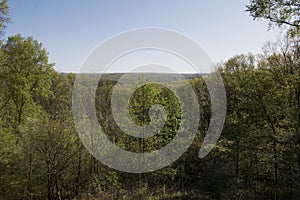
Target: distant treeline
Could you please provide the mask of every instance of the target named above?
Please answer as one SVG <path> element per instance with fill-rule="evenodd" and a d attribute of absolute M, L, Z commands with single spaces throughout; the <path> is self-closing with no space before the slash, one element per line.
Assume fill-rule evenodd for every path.
<path fill-rule="evenodd" d="M 174 81 L 174 77 L 177 77 L 178 75 L 178 74 L 182 76 L 187 80 L 201 77 L 202 76 L 206 74 L 194 73 L 181 73 L 175 74 L 169 73 L 145 73 L 152 77 L 154 77 L 157 79 L 165 82 Z M 103 74 L 91 73 L 80 73 L 81 75 L 94 76 L 102 76 L 113 81 L 117 82 L 125 73 L 107 73 Z M 67 73 L 60 73 L 61 75 L 66 76 L 69 74 Z M 128 72 L 127 75 L 130 74 L 134 74 L 132 75 L 140 74 L 138 73 L 132 73 Z M 140 73 L 142 76 L 144 73 Z M 130 81 L 130 80 L 131 79 L 127 80 Z"/>

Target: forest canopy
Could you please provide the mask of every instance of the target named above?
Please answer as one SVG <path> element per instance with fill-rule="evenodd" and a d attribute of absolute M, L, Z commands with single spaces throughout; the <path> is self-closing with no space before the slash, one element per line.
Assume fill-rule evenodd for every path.
<path fill-rule="evenodd" d="M 300 195 L 300 92 L 299 0 L 251 0 L 245 8 L 254 19 L 267 19 L 272 27 L 279 27 L 287 34 L 278 41 L 266 43 L 264 50 L 260 55 L 246 54 L 234 55 L 225 62 L 218 65 L 218 70 L 221 74 L 225 85 L 227 100 L 227 113 L 225 125 L 220 139 L 210 154 L 203 159 L 199 159 L 198 152 L 210 122 L 211 111 L 209 94 L 203 76 L 186 75 L 198 98 L 200 110 L 199 124 L 196 138 L 186 153 L 170 166 L 151 173 L 133 174 L 122 172 L 109 168 L 98 161 L 86 150 L 75 129 L 72 110 L 72 91 L 76 74 L 71 73 L 63 74 L 54 70 L 54 64 L 49 61 L 49 54 L 43 44 L 32 37 L 25 37 L 19 34 L 3 38 L 0 45 L 0 199 L 158 199 L 298 199 Z M 149 122 L 148 110 L 151 105 L 161 103 L 167 111 L 167 120 L 162 130 L 156 136 L 146 140 L 135 139 L 123 133 L 114 121 L 110 107 L 112 91 L 120 74 L 108 74 L 100 80 L 96 95 L 97 100 L 103 107 L 96 106 L 98 120 L 111 141 L 122 148 L 134 152 L 145 152 L 161 148 L 173 138 L 181 122 L 179 114 L 180 110 L 177 99 L 167 89 L 153 85 L 145 85 L 135 92 L 129 103 L 131 116 L 136 123 L 143 125 Z M 1 0 L 0 5 L 0 33 L 2 37 L 9 20 L 9 8 L 6 0 Z M 180 90 L 182 85 L 174 81 L 173 86 Z"/>

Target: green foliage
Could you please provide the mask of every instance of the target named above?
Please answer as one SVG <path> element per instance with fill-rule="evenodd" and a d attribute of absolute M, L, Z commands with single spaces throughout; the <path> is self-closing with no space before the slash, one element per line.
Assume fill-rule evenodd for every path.
<path fill-rule="evenodd" d="M 6 28 L 6 23 L 10 22 L 9 13 L 9 6 L 8 8 L 7 0 L 2 0 L 0 3 L 0 36 L 3 36 L 5 28 Z"/>
<path fill-rule="evenodd" d="M 46 97 L 49 95 L 49 91 L 51 84 L 51 73 L 53 73 L 52 64 L 49 64 L 48 59 L 48 54 L 46 50 L 42 46 L 42 44 L 30 37 L 24 39 L 21 35 L 17 35 L 8 38 L 7 42 L 2 46 L 2 50 L 6 61 L 1 67 L 1 71 L 10 90 L 10 94 L 15 100 L 17 102 L 22 101 L 17 98 L 23 98 L 28 99 L 30 95 L 33 99 L 41 97 Z"/>
<path fill-rule="evenodd" d="M 35 106 L 37 99 L 44 98 L 48 98 L 51 94 L 50 88 L 53 71 L 52 64 L 49 64 L 47 51 L 42 46 L 42 44 L 30 37 L 28 38 L 23 38 L 20 34 L 15 36 L 9 37 L 6 43 L 1 46 L 1 54 L 4 59 L 2 65 L 0 66 L 1 76 L 1 80 L 3 84 L 3 93 L 7 99 L 12 101 L 15 112 L 15 115 L 13 125 L 17 134 L 17 129 L 26 114 L 26 109 L 31 106 Z"/>
<path fill-rule="evenodd" d="M 204 81 L 205 76 L 186 75 L 198 98 L 200 110 L 200 118 L 198 132 L 195 140 L 186 153 L 176 162 L 165 168 L 151 173 L 141 174 L 130 174 L 113 170 L 97 161 L 85 148 L 76 133 L 71 111 L 72 103 L 72 89 L 76 74 L 60 74 L 54 71 L 48 59 L 48 53 L 41 43 L 30 37 L 26 38 L 18 35 L 7 38 L 6 43 L 1 43 L 0 56 L 0 199 L 156 199 L 299 199 L 300 171 L 300 93 L 299 40 L 295 35 L 275 44 L 267 44 L 264 54 L 256 56 L 251 54 L 234 56 L 218 67 L 226 88 L 228 113 L 222 135 L 212 152 L 206 157 L 200 160 L 197 155 L 210 121 L 210 97 Z M 173 139 L 181 122 L 179 102 L 173 92 L 159 84 L 146 84 L 137 89 L 129 101 L 130 119 L 142 126 L 149 124 L 159 113 L 149 116 L 149 110 L 153 105 L 162 104 L 167 114 L 164 126 L 155 136 L 141 140 L 124 134 L 114 121 L 111 109 L 111 96 L 120 74 L 103 75 L 99 83 L 95 105 L 99 122 L 109 139 L 122 148 L 135 152 L 146 152 L 161 148 Z M 273 24 L 280 26 L 286 25 L 299 30 L 299 1 L 282 1 L 252 0 L 247 9 L 254 18 L 266 18 Z M 4 27 L 8 20 L 8 3 L 4 0 L 0 4 L 0 33 L 3 33 Z M 166 82 L 175 90 L 186 95 L 183 82 Z M 129 89 L 127 85 L 123 85 L 122 92 Z M 82 81 L 88 82 L 89 75 Z"/>
<path fill-rule="evenodd" d="M 210 112 L 209 94 L 202 78 L 189 80 L 199 99 L 200 111 L 200 118 L 198 135 L 189 150 L 177 161 L 164 169 L 145 174 L 129 174 L 113 170 L 103 165 L 87 152 L 76 134 L 71 111 L 71 95 L 74 75 L 58 74 L 49 69 L 48 80 L 45 76 L 46 84 L 36 85 L 36 89 L 45 92 L 30 92 L 31 81 L 34 77 L 16 73 L 16 80 L 13 80 L 13 73 L 5 65 L 1 68 L 11 75 L 1 78 L 1 84 L 7 90 L 1 90 L 1 108 L 0 144 L 1 167 L 0 179 L 7 185 L 0 188 L 1 195 L 7 198 L 18 199 L 39 199 L 43 198 L 54 199 L 60 198 L 93 199 L 238 199 L 294 199 L 299 195 L 298 186 L 300 181 L 299 168 L 299 142 L 299 71 L 296 64 L 298 59 L 293 48 L 289 47 L 289 51 L 275 53 L 272 48 L 263 55 L 255 56 L 251 54 L 235 56 L 219 67 L 226 87 L 228 112 L 225 127 L 220 139 L 211 153 L 201 161 L 198 157 L 198 151 L 209 124 Z M 113 119 L 110 107 L 111 97 L 116 82 L 107 75 L 99 83 L 96 105 L 97 115 L 100 123 L 109 138 L 117 145 L 124 149 L 136 152 L 150 151 L 161 148 L 173 138 L 181 121 L 179 103 L 173 93 L 159 84 L 147 84 L 137 89 L 129 101 L 131 118 L 136 124 L 145 125 L 150 122 L 149 109 L 156 104 L 162 104 L 167 114 L 165 125 L 157 135 L 143 140 L 137 140 L 123 133 L 116 124 Z M 26 100 L 23 106 L 22 119 L 18 127 L 18 135 L 15 134 L 14 117 L 18 112 L 15 98 L 23 95 Z M 170 85 L 178 92 L 184 92 L 182 82 L 171 82 Z M 32 73 L 35 66 L 31 65 L 27 73 Z M 127 90 L 128 86 L 124 85 L 122 89 Z M 11 85 L 17 86 L 8 90 Z M 12 89 L 16 95 L 11 95 Z"/>
<path fill-rule="evenodd" d="M 279 0 L 281 1 L 275 0 L 251 0 L 249 5 L 247 5 L 247 10 L 254 19 L 258 19 L 262 18 L 268 20 L 271 26 L 273 25 L 281 27 L 281 26 L 285 25 L 293 29 L 295 29 L 299 31 L 300 23 L 300 4 L 298 0 Z"/>

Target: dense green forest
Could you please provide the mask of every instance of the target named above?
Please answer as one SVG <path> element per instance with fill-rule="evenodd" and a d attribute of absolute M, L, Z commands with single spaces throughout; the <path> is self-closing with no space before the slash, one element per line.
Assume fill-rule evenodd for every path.
<path fill-rule="evenodd" d="M 285 35 L 278 41 L 266 43 L 261 54 L 237 55 L 218 65 L 218 69 L 221 74 L 226 88 L 227 104 L 227 113 L 225 125 L 220 139 L 212 151 L 204 159 L 199 159 L 198 152 L 209 124 L 210 116 L 210 98 L 202 76 L 186 75 L 197 95 L 200 107 L 200 120 L 196 138 L 186 153 L 170 166 L 150 173 L 134 174 L 117 171 L 102 164 L 87 151 L 77 134 L 74 124 L 72 109 L 72 91 L 76 74 L 61 74 L 55 71 L 48 59 L 48 52 L 42 44 L 31 37 L 24 37 L 18 34 L 1 40 L 0 49 L 0 199 L 166 199 L 299 199 L 300 193 L 300 50 L 299 42 L 300 4 L 295 0 L 277 1 L 273 0 L 251 0 L 246 9 L 254 19 L 267 19 L 270 23 L 270 28 L 280 28 Z M 96 101 L 108 107 L 96 107 L 99 122 L 111 140 L 124 149 L 136 152 L 143 152 L 161 148 L 173 138 L 180 123 L 180 106 L 170 91 L 158 84 L 147 84 L 136 91 L 129 102 L 131 117 L 138 124 L 143 125 L 149 123 L 148 111 L 151 105 L 159 103 L 163 105 L 167 112 L 166 122 L 162 130 L 154 137 L 142 140 L 123 134 L 114 121 L 110 107 L 112 91 L 120 74 L 106 74 L 99 82 Z M 0 30 L 2 35 L 9 20 L 9 10 L 6 0 L 0 2 Z M 179 90 L 182 85 L 179 81 L 171 83 Z"/>

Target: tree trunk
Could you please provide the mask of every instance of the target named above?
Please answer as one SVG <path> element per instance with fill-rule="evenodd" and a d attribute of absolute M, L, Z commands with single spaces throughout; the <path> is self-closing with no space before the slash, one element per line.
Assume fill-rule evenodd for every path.
<path fill-rule="evenodd" d="M 33 157 L 32 150 L 32 145 L 30 140 L 29 151 L 28 167 L 27 176 L 27 180 L 26 193 L 26 197 L 27 195 L 28 199 L 32 199 L 31 183 L 32 171 L 32 162 L 33 158 L 31 157 Z"/>

